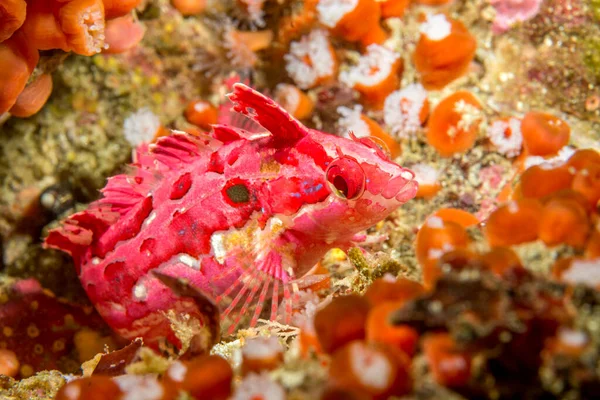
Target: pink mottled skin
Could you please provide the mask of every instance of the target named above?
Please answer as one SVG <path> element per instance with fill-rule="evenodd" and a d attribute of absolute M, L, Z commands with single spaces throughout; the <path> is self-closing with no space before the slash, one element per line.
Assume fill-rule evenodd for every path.
<path fill-rule="evenodd" d="M 270 99 L 242 84 L 236 84 L 230 98 L 234 103 L 234 110 L 248 116 L 264 128 L 261 132 L 252 133 L 224 125 L 215 125 L 210 135 L 197 137 L 178 132 L 161 139 L 146 152 L 139 151 L 131 174 L 112 177 L 103 191 L 103 198 L 91 204 L 88 210 L 72 216 L 47 236 L 46 245 L 70 253 L 75 260 L 81 281 L 95 307 L 111 327 L 124 338 L 143 337 L 147 344 L 156 345 L 163 338 L 179 346 L 164 313 L 170 310 L 201 317 L 192 299 L 180 298 L 158 280 L 151 271 L 186 279 L 225 305 L 224 315 L 235 316 L 234 327 L 243 315 L 251 316 L 251 324 L 256 322 L 267 300 L 271 299 L 271 318 L 276 318 L 279 303 L 284 302 L 287 320 L 301 279 L 330 248 L 350 246 L 357 234 L 385 217 L 416 194 L 417 186 L 412 173 L 394 163 L 369 139 L 346 139 L 306 128 Z"/>

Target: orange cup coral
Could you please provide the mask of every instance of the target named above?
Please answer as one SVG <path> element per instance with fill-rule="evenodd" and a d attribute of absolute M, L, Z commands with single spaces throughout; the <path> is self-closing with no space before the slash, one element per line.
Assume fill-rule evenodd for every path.
<path fill-rule="evenodd" d="M 537 199 L 520 199 L 522 200 L 512 201 L 501 206 L 491 214 L 486 223 L 484 232 L 488 242 L 491 246 L 507 246 L 519 244 L 536 240 L 538 236 L 539 229 L 542 218 L 542 205 Z"/>
<path fill-rule="evenodd" d="M 331 30 L 333 34 L 351 42 L 362 41 L 364 45 L 375 43 L 380 43 L 385 36 L 379 23 L 381 12 L 379 4 L 374 0 L 319 0 L 317 7 L 318 17 L 320 22 Z M 373 38 L 378 39 L 373 42 Z"/>
<path fill-rule="evenodd" d="M 10 38 L 0 44 L 0 86 L 2 89 L 0 92 L 0 115 L 9 110 L 15 103 L 17 98 L 24 88 L 39 59 L 39 55 L 36 49 L 32 49 L 19 31 Z"/>
<path fill-rule="evenodd" d="M 172 4 L 182 15 L 187 16 L 199 14 L 205 10 L 206 6 L 206 0 L 172 0 Z"/>
<path fill-rule="evenodd" d="M 201 100 L 189 102 L 184 113 L 185 117 L 188 122 L 201 128 L 207 131 L 211 129 L 211 125 L 216 124 L 218 120 L 218 112 L 217 108 L 207 101 Z"/>
<path fill-rule="evenodd" d="M 435 90 L 440 89 L 465 73 L 474 57 L 477 45 L 475 39 L 461 22 L 448 18 L 442 14 L 436 14 L 428 17 L 421 27 L 421 35 L 414 52 L 413 58 L 416 68 L 420 75 L 421 84 L 428 90 Z"/>
<path fill-rule="evenodd" d="M 566 122 L 559 118 L 545 113 L 532 111 L 526 114 L 523 119 L 521 125 L 521 129 L 523 137 L 524 147 L 527 151 L 529 155 L 538 156 L 547 156 L 556 154 L 563 147 L 568 144 L 570 136 L 570 127 Z"/>
<path fill-rule="evenodd" d="M 346 71 L 342 71 L 339 76 L 339 80 L 343 83 L 359 92 L 364 105 L 377 109 L 383 108 L 385 99 L 398 87 L 400 76 L 403 70 L 403 63 L 400 55 L 382 46 L 375 44 L 367 46 L 367 51 L 359 60 L 358 64 Z"/>
<path fill-rule="evenodd" d="M 338 63 L 335 52 L 330 42 L 326 31 L 317 29 L 304 36 L 298 41 L 291 43 L 289 53 L 284 56 L 286 63 L 286 71 L 300 89 L 309 89 L 319 85 L 333 80 L 337 72 Z"/>
<path fill-rule="evenodd" d="M 23 0 L 5 0 L 0 3 L 0 42 L 1 42 L 7 39 L 24 23 L 26 16 L 26 11 L 27 3 Z"/>
<path fill-rule="evenodd" d="M 458 387 L 466 385 L 469 381 L 471 376 L 471 359 L 469 355 L 463 352 L 459 351 L 456 343 L 448 333 L 440 333 L 438 334 L 431 334 L 424 338 L 423 343 L 423 349 L 430 369 L 436 382 L 447 387 Z"/>
<path fill-rule="evenodd" d="M 539 238 L 548 246 L 553 246 L 564 243 L 576 248 L 583 248 L 586 242 L 590 229 L 588 218 L 585 208 L 578 202 L 574 199 L 566 197 L 556 197 L 549 200 L 544 206 L 539 227 Z"/>
<path fill-rule="evenodd" d="M 331 303 L 316 313 L 314 320 L 314 327 L 322 350 L 331 354 L 351 341 L 364 339 L 366 335 L 365 330 L 365 325 L 370 307 L 366 299 L 357 295 L 346 296 L 334 298 Z"/>
<path fill-rule="evenodd" d="M 52 92 L 53 82 L 50 74 L 43 74 L 25 88 L 18 96 L 16 101 L 9 111 L 11 115 L 22 118 L 28 117 L 38 112 L 46 102 Z"/>
<path fill-rule="evenodd" d="M 368 343 L 361 341 L 354 341 L 345 346 L 334 354 L 330 367 L 330 378 L 334 386 L 355 391 L 367 395 L 373 399 L 387 399 L 391 396 L 401 396 L 408 393 L 411 387 L 411 381 L 409 373 L 410 361 L 404 354 L 391 347 L 376 343 Z"/>
<path fill-rule="evenodd" d="M 290 84 L 281 83 L 276 86 L 275 93 L 275 100 L 294 117 L 298 119 L 303 119 L 307 118 L 311 115 L 314 108 L 314 102 L 309 96 L 297 87 Z"/>
<path fill-rule="evenodd" d="M 478 100 L 469 92 L 463 91 L 459 91 L 442 100 L 436 107 L 431 114 L 428 125 L 427 136 L 428 143 L 432 146 L 443 156 L 450 156 L 455 153 L 461 153 L 471 148 L 476 141 L 481 114 L 481 106 Z"/>
<path fill-rule="evenodd" d="M 469 239 L 466 230 L 460 225 L 454 222 L 449 221 L 445 221 L 441 218 L 436 216 L 429 216 L 419 231 L 416 237 L 415 248 L 417 260 L 423 269 L 423 285 L 428 288 L 434 285 L 441 273 L 438 262 L 444 253 L 457 249 L 465 249 L 469 243 Z"/>

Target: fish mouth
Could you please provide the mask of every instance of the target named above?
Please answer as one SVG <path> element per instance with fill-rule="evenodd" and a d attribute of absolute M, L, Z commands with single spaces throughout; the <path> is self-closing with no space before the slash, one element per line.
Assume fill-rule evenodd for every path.
<path fill-rule="evenodd" d="M 399 202 L 403 204 L 415 197 L 418 189 L 418 183 L 416 182 L 414 173 L 407 169 L 403 169 L 400 173 L 389 181 L 386 187 L 381 194 L 384 198 L 389 199 L 395 198 Z"/>

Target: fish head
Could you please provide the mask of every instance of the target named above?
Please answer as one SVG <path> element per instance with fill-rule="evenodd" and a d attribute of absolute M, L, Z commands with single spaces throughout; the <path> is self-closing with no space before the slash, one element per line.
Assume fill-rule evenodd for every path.
<path fill-rule="evenodd" d="M 295 228 L 307 231 L 329 242 L 347 241 L 350 237 L 382 220 L 406 202 L 415 197 L 418 187 L 414 173 L 391 160 L 385 149 L 385 145 L 372 138 L 340 137 L 314 130 L 309 133 L 297 146 L 303 149 L 303 153 L 311 157 L 315 167 L 315 174 L 319 174 L 327 189 L 327 197 L 320 202 L 304 209 L 296 218 Z M 312 151 L 305 148 L 313 147 Z"/>

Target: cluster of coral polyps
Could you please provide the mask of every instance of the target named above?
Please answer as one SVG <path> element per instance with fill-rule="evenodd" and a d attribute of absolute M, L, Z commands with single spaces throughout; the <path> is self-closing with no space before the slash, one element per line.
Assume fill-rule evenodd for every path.
<path fill-rule="evenodd" d="M 58 49 L 82 55 L 89 56 L 105 51 L 114 53 L 124 51 L 136 44 L 143 35 L 143 29 L 133 21 L 132 17 L 127 15 L 141 0 L 114 1 L 110 0 L 10 0 L 0 3 L 0 89 L 0 116 L 6 112 L 17 117 L 28 117 L 38 112 L 45 103 L 52 92 L 52 77 L 44 70 L 32 76 L 40 57 L 39 51 Z"/>

